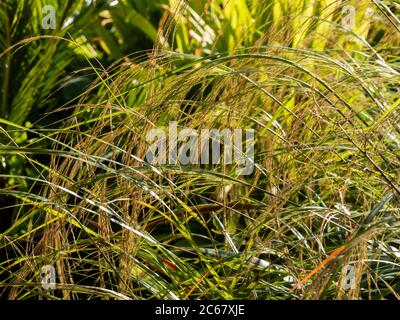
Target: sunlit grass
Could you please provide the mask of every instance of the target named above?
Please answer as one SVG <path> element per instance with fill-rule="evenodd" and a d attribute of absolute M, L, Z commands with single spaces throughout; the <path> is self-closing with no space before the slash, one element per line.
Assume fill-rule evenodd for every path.
<path fill-rule="evenodd" d="M 399 298 L 400 281 L 399 224 L 399 135 L 398 117 L 400 73 L 397 57 L 388 52 L 400 42 L 395 19 L 387 17 L 377 8 L 378 22 L 359 30 L 343 30 L 334 14 L 326 16 L 330 23 L 308 24 L 305 34 L 297 32 L 302 19 L 293 19 L 291 25 L 266 39 L 259 38 L 246 49 L 228 39 L 224 51 L 207 44 L 200 55 L 191 55 L 172 50 L 161 45 L 153 51 L 126 58 L 106 71 L 91 63 L 97 79 L 82 96 L 73 113 L 56 128 L 27 128 L 0 118 L 1 128 L 28 132 L 31 139 L 21 146 L 2 130 L 5 142 L 0 148 L 0 155 L 22 157 L 36 173 L 36 178 L 2 173 L 1 178 L 26 179 L 31 188 L 23 191 L 13 186 L 1 189 L 0 193 L 15 197 L 13 224 L 0 237 L 4 258 L 0 264 L 1 285 L 11 299 L 36 298 L 92 299 L 96 298 L 127 299 L 368 299 Z M 144 160 L 149 144 L 144 139 L 149 129 L 167 127 L 169 121 L 177 121 L 180 128 L 250 128 L 255 130 L 255 170 L 251 176 L 239 176 L 234 165 L 151 165 Z M 44 291 L 40 283 L 40 267 L 54 264 L 57 272 L 57 290 Z M 363 36 L 381 24 L 387 31 L 384 43 L 371 46 Z M 345 291 L 346 267 L 354 266 L 354 286 Z M 272 11 L 283 19 L 285 13 L 276 0 Z M 50 156 L 50 162 L 40 161 L 40 155 Z M 316 39 L 325 35 L 323 46 Z"/>

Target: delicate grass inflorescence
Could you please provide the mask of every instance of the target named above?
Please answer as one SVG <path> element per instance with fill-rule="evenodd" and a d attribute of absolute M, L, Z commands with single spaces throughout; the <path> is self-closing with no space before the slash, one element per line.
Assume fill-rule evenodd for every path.
<path fill-rule="evenodd" d="M 31 188 L 23 190 L 10 186 L 0 189 L 0 194 L 15 197 L 12 225 L 0 235 L 0 285 L 11 299 L 37 298 L 94 299 L 368 299 L 399 298 L 400 284 L 399 196 L 400 132 L 398 121 L 400 70 L 398 52 L 400 39 L 397 4 L 388 5 L 375 1 L 342 2 L 336 1 L 252 1 L 231 1 L 224 6 L 205 0 L 201 15 L 195 5 L 170 1 L 170 14 L 158 34 L 158 40 L 153 50 L 126 57 L 106 70 L 92 60 L 87 60 L 96 79 L 82 95 L 70 114 L 57 127 L 27 128 L 9 119 L 1 118 L 0 155 L 22 157 L 36 173 L 34 177 L 1 172 L 0 178 L 25 179 Z M 254 130 L 254 171 L 249 175 L 241 175 L 235 164 L 223 162 L 206 164 L 157 164 L 145 162 L 149 145 L 145 134 L 155 128 L 166 129 L 171 121 L 181 128 L 224 130 L 238 128 Z M 40 269 L 46 265 L 54 265 L 56 272 L 56 289 L 45 290 L 41 285 Z M 351 29 L 341 23 L 342 7 L 353 4 L 357 16 Z M 4 128 L 12 132 L 28 132 L 31 139 L 20 145 Z M 40 161 L 40 155 L 50 155 L 50 162 Z"/>

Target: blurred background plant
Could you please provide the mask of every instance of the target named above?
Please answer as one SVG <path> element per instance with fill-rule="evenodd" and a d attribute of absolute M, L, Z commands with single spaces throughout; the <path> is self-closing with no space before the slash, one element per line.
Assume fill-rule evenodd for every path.
<path fill-rule="evenodd" d="M 222 0 L 4 1 L 0 5 L 0 72 L 0 256 L 0 287 L 7 298 L 82 298 L 255 299 L 368 299 L 399 298 L 400 285 L 399 222 L 399 129 L 398 124 L 399 84 L 400 5 L 398 1 Z M 151 128 L 167 126 L 169 121 L 178 121 L 179 127 L 204 128 L 252 128 L 256 130 L 256 169 L 248 178 L 235 175 L 235 168 L 222 164 L 211 166 L 152 166 L 142 160 L 148 147 L 144 134 Z M 40 285 L 40 269 L 48 263 L 57 267 L 57 290 L 44 290 Z M 52 5 L 57 11 L 55 30 L 42 29 L 43 5 Z M 354 267 L 354 287 L 345 288 L 347 266 Z"/>

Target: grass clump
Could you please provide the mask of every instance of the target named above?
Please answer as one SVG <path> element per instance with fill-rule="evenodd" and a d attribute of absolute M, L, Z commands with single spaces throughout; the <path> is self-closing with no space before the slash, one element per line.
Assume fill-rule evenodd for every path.
<path fill-rule="evenodd" d="M 196 6 L 172 6 L 174 14 L 163 30 L 168 43 L 160 41 L 154 50 L 124 58 L 106 70 L 89 60 L 96 79 L 58 128 L 28 129 L 33 141 L 21 146 L 10 140 L 0 148 L 1 153 L 22 156 L 37 173 L 37 177 L 25 177 L 32 188 L 27 191 L 4 187 L 0 192 L 15 197 L 17 214 L 11 226 L 1 236 L 1 249 L 6 257 L 0 264 L 1 286 L 6 287 L 8 298 L 121 299 L 375 299 L 399 298 L 399 173 L 398 83 L 400 79 L 398 59 L 394 53 L 399 41 L 394 7 L 375 3 L 374 18 L 352 31 L 340 25 L 340 9 L 347 3 L 320 1 L 317 7 L 306 6 L 300 12 L 287 12 L 288 1 L 267 2 L 269 6 L 254 6 L 242 20 L 254 28 L 252 35 L 235 33 L 233 7 L 212 16 L 213 6 L 205 7 L 201 19 L 210 28 L 215 26 L 217 17 L 226 21 L 226 40 L 212 39 L 192 52 L 196 42 L 183 44 L 184 34 L 190 23 L 182 24 L 179 19 L 188 14 L 196 16 Z M 250 176 L 240 176 L 233 165 L 221 163 L 212 165 L 151 164 L 144 161 L 149 145 L 145 136 L 150 129 L 167 127 L 170 121 L 176 121 L 179 128 L 255 129 L 255 169 Z M 56 266 L 57 288 L 45 291 L 40 285 L 40 268 L 49 264 Z M 1 123 L 17 131 L 26 129 L 11 121 L 0 119 Z M 364 2 L 356 9 L 364 13 L 372 2 Z M 36 160 L 42 154 L 51 156 L 48 164 Z M 270 24 L 256 24 L 264 16 L 272 17 Z M 352 273 L 351 286 L 347 285 L 349 267 Z M 246 1 L 230 1 L 243 7 Z M 282 28 L 285 16 L 291 22 Z M 39 141 L 46 141 L 46 147 L 38 147 Z"/>

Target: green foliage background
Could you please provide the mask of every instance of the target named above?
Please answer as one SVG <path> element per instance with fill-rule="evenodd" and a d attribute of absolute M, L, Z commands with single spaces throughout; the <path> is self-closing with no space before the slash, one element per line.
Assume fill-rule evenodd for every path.
<path fill-rule="evenodd" d="M 281 0 L 123 0 L 113 1 L 3 0 L 0 5 L 0 186 L 0 293 L 7 299 L 395 299 L 400 297 L 399 125 L 400 85 L 400 5 L 399 1 Z M 239 176 L 234 165 L 151 165 L 143 160 L 148 146 L 145 136 L 149 129 L 167 127 L 169 121 L 176 121 L 181 128 L 251 128 L 255 130 L 255 172 L 249 176 Z M 43 289 L 41 270 L 44 265 L 54 265 L 57 274 L 55 290 Z M 44 30 L 42 23 L 44 5 L 53 5 L 56 13 L 56 29 Z M 355 271 L 351 289 L 345 286 L 348 265 Z"/>

